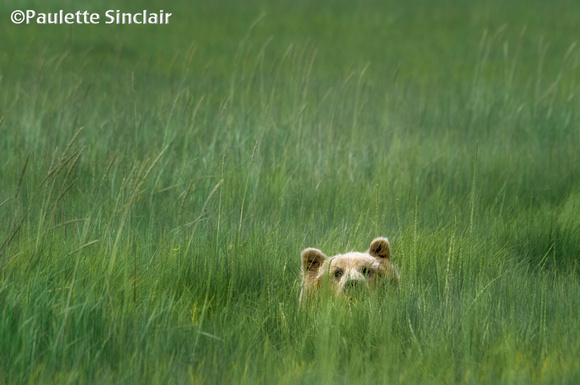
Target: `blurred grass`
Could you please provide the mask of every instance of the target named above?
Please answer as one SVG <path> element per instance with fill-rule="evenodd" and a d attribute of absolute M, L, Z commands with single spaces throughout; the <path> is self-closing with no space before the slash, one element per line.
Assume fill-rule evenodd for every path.
<path fill-rule="evenodd" d="M 563 1 L 556 4 L 447 1 L 435 7 L 425 2 L 246 2 L 172 3 L 173 20 L 169 26 L 16 26 L 4 21 L 0 28 L 0 186 L 0 383 L 392 383 L 576 383 L 579 377 L 580 333 L 578 322 L 580 225 L 579 214 L 578 49 L 575 42 L 577 4 Z M 350 305 L 324 297 L 313 307 L 298 309 L 300 249 L 313 246 L 331 254 L 366 249 L 374 236 L 389 236 L 402 276 L 400 288 Z M 43 2 L 8 2 L 0 6 L 3 21 L 16 8 L 49 9 Z M 154 2 L 105 3 L 97 9 L 158 9 Z M 82 5 L 54 1 L 49 10 L 78 10 Z"/>

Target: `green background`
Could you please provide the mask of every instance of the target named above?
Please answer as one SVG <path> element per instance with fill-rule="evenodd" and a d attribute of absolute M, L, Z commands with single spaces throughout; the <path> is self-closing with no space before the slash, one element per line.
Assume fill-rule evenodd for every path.
<path fill-rule="evenodd" d="M 580 84 L 580 3 L 573 1 L 277 1 L 137 2 L 7 1 L 0 4 L 0 384 L 29 383 L 370 383 L 507 383 L 577 383 L 580 379 L 580 268 L 580 142 L 578 89 Z M 377 236 L 388 236 L 402 277 L 397 290 L 379 291 L 351 303 L 322 293 L 315 302 L 299 307 L 301 249 L 317 246 L 328 255 L 363 249 Z M 50 12 L 87 10 L 101 14 L 101 25 L 14 25 L 9 16 L 16 9 Z M 104 12 L 171 11 L 169 25 L 105 25 Z"/>

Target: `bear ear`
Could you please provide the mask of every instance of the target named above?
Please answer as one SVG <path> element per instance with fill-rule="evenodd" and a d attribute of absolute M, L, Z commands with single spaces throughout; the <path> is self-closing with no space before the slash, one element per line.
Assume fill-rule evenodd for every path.
<path fill-rule="evenodd" d="M 317 249 L 313 248 L 309 248 L 302 251 L 301 255 L 302 263 L 302 271 L 304 275 L 309 275 L 313 274 L 316 275 L 319 269 L 328 257 L 324 253 Z"/>
<path fill-rule="evenodd" d="M 381 238 L 377 238 L 372 241 L 369 250 L 370 255 L 376 258 L 383 259 L 390 259 L 391 251 L 389 242 L 387 238 Z"/>

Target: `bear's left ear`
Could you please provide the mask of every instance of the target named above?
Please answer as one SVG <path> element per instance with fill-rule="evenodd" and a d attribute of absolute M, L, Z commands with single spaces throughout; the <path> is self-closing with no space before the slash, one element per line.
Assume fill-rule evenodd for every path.
<path fill-rule="evenodd" d="M 369 250 L 370 255 L 376 258 L 389 260 L 391 255 L 390 246 L 389 242 L 387 238 L 375 238 L 371 243 Z"/>
<path fill-rule="evenodd" d="M 314 248 L 309 248 L 302 251 L 301 255 L 302 263 L 302 272 L 304 276 L 316 276 L 320 267 L 321 267 L 327 258 L 327 256 L 319 250 Z"/>

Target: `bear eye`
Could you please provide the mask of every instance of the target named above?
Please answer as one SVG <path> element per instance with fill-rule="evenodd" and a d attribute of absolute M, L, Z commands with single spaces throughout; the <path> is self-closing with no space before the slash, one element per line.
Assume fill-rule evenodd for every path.
<path fill-rule="evenodd" d="M 334 276 L 336 279 L 340 279 L 341 278 L 343 274 L 343 270 L 341 269 L 337 269 L 336 271 L 335 269 Z"/>
<path fill-rule="evenodd" d="M 362 274 L 366 277 L 368 277 L 372 276 L 372 272 L 373 273 L 371 269 L 365 266 L 360 270 L 361 274 Z"/>

